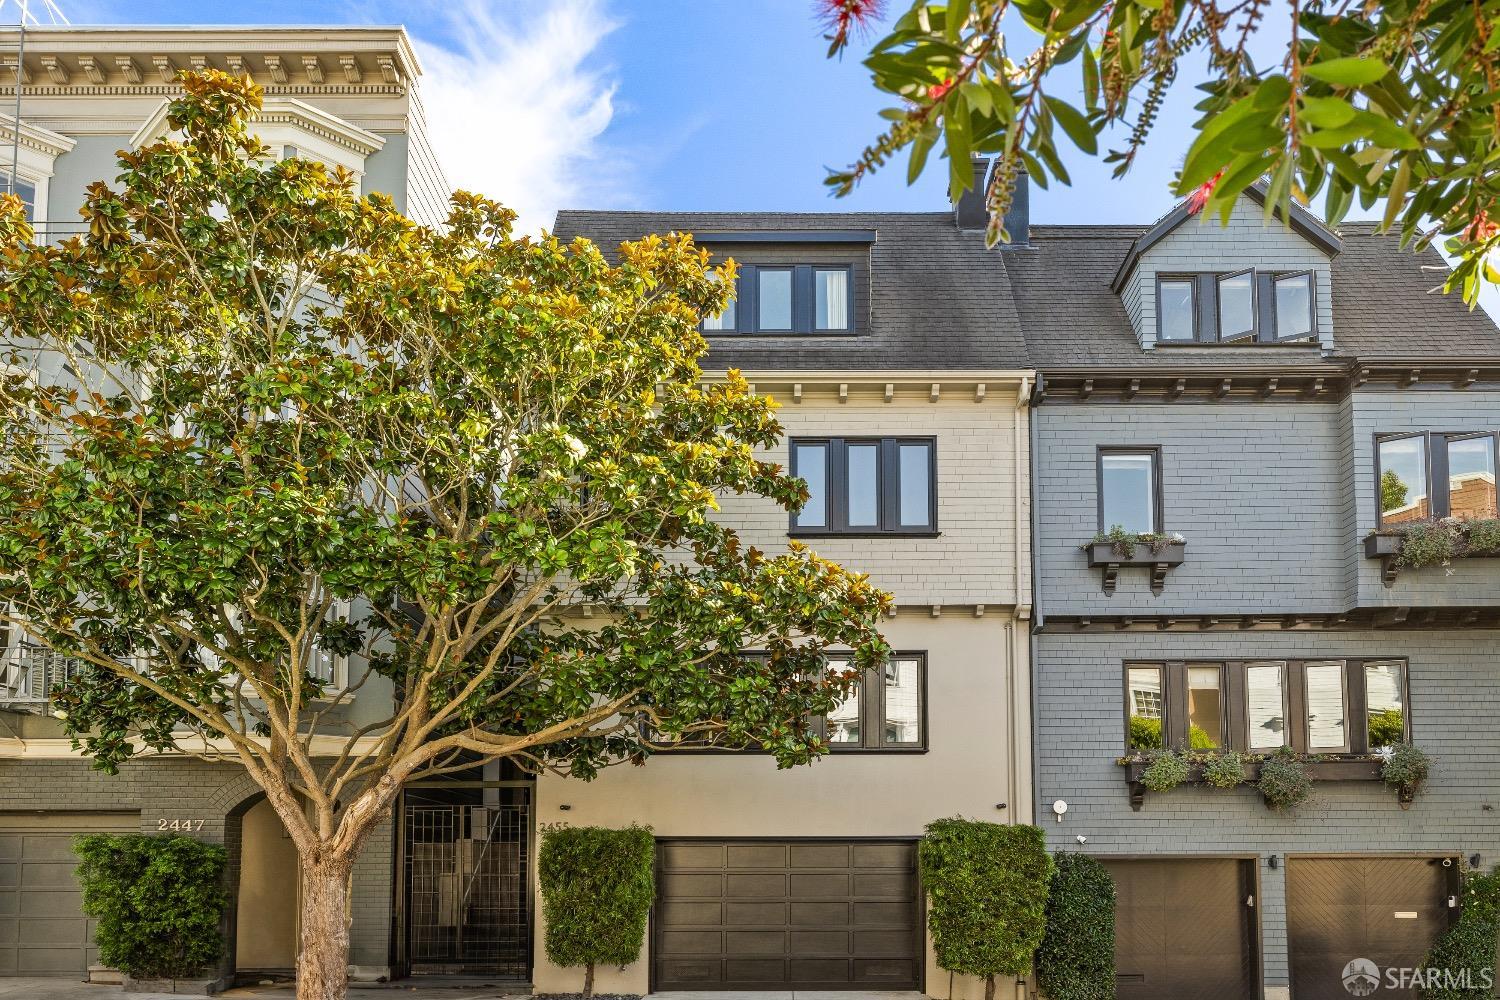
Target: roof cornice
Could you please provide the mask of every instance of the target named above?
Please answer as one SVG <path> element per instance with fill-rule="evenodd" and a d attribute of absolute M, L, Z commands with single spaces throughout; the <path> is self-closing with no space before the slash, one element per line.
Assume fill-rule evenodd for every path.
<path fill-rule="evenodd" d="M 367 157 L 383 148 L 386 139 L 295 98 L 274 97 L 266 99 L 262 108 L 253 119 L 254 123 L 275 124 L 289 124 Z M 171 103 L 164 101 L 131 138 L 131 145 L 137 148 L 160 137 L 167 131 L 166 119 Z"/>

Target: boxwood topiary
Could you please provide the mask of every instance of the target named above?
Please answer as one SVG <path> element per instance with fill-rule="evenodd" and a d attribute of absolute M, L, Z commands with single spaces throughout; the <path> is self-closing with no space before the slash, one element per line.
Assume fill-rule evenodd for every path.
<path fill-rule="evenodd" d="M 920 875 L 928 898 L 928 921 L 938 965 L 951 972 L 984 978 L 986 1000 L 993 1000 L 996 975 L 1026 975 L 1045 928 L 1047 892 L 1055 868 L 1042 831 L 1034 826 L 997 824 L 957 818 L 930 822 L 919 848 Z"/>
<path fill-rule="evenodd" d="M 1098 861 L 1086 855 L 1061 852 L 1055 858 L 1056 870 L 1051 882 L 1047 905 L 1045 933 L 1035 959 L 1036 973 L 1041 992 L 1050 1000 L 1114 1000 L 1116 989 L 1114 956 L 1115 936 L 1115 888 L 1109 872 Z"/>
<path fill-rule="evenodd" d="M 596 964 L 625 965 L 637 960 L 643 945 L 647 919 L 654 896 L 654 838 L 649 828 L 637 826 L 622 828 L 552 826 L 544 828 L 537 867 L 546 925 L 545 950 L 549 960 L 562 967 L 585 966 L 583 995 L 591 998 Z"/>
<path fill-rule="evenodd" d="M 194 977 L 211 968 L 223 954 L 221 923 L 228 899 L 222 883 L 227 858 L 224 847 L 181 836 L 109 835 L 99 834 L 77 837 L 73 845 L 80 862 L 75 872 L 83 893 L 83 912 L 97 921 L 95 939 L 103 963 L 138 979 L 180 979 Z"/>

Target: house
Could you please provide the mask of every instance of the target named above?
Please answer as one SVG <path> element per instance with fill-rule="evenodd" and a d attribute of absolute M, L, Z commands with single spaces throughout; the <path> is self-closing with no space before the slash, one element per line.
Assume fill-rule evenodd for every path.
<path fill-rule="evenodd" d="M 167 101 L 180 93 L 176 73 L 206 67 L 250 75 L 265 88 L 265 106 L 254 128 L 275 155 L 314 158 L 352 171 L 362 191 L 387 193 L 409 216 L 433 223 L 445 218 L 449 188 L 426 136 L 419 84 L 421 71 L 408 36 L 400 27 L 338 27 L 329 28 L 28 27 L 21 74 L 20 136 L 13 115 L 17 44 L 15 28 L 0 35 L 0 170 L 8 183 L 13 145 L 18 145 L 17 186 L 42 239 L 58 240 L 78 231 L 86 184 L 118 175 L 115 151 L 139 146 L 162 135 Z M 84 832 L 182 832 L 229 845 L 231 860 L 231 970 L 250 977 L 294 965 L 297 894 L 295 853 L 277 817 L 239 767 L 171 756 L 134 762 L 114 778 L 94 771 L 74 751 L 46 710 L 47 692 L 70 668 L 68 662 L 0 631 L 0 975 L 63 975 L 81 979 L 95 962 L 91 927 L 80 910 L 70 841 Z M 388 828 L 370 849 L 355 884 L 356 908 L 367 915 L 354 923 L 352 960 L 357 975 L 373 977 L 390 973 L 393 832 Z M 337 677 L 348 665 L 328 663 Z"/>
<path fill-rule="evenodd" d="M 1393 554 L 1436 518 L 1493 518 L 1500 415 L 1500 333 L 1485 313 L 1434 292 L 1447 268 L 1434 250 L 1415 256 L 1361 222 L 1330 228 L 1301 210 L 1269 223 L 1254 190 L 1235 207 L 1227 229 L 1182 205 L 1152 226 L 1032 226 L 1028 243 L 1002 258 L 1038 378 L 1032 401 L 1036 812 L 1057 849 L 1085 851 L 1105 861 L 1118 883 L 1117 967 L 1120 998 L 1199 996 L 1310 1000 L 1347 995 L 1344 978 L 1377 967 L 1376 996 L 1396 995 L 1390 971 L 1414 967 L 1453 914 L 1460 872 L 1499 862 L 1495 657 L 1500 645 L 1500 579 L 1494 559 L 1470 558 L 1414 569 Z M 1269 810 L 1252 784 L 1226 790 L 1190 781 L 1165 793 L 1146 789 L 1140 762 L 1163 746 L 1247 753 L 1251 778 L 1279 747 L 1315 756 L 1313 800 L 1289 812 Z M 1380 747 L 1410 739 L 1434 759 L 1431 778 L 1409 804 L 1381 781 Z"/>

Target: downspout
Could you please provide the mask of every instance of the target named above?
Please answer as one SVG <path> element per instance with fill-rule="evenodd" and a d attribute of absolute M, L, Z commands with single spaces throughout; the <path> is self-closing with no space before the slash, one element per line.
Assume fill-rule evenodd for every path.
<path fill-rule="evenodd" d="M 1006 629 L 1006 656 L 1011 725 L 1009 780 L 1013 823 L 1034 823 L 1034 789 L 1031 782 L 1022 782 L 1024 759 L 1030 761 L 1035 755 L 1031 752 L 1033 719 L 1030 706 L 1022 718 L 1021 705 L 1031 705 L 1034 697 L 1028 685 L 1023 698 L 1021 665 L 1015 646 L 1026 639 L 1023 624 L 1031 615 L 1032 611 L 1026 590 L 1026 576 L 1018 550 L 1015 562 L 1013 583 L 1016 611 Z M 1016 402 L 1012 412 L 1012 440 L 1014 535 L 1018 549 L 1029 529 L 1023 506 L 1023 477 L 1029 470 L 1029 459 L 1023 466 L 1022 455 L 1024 442 L 1021 426 L 1022 416 L 1030 402 L 1031 380 L 1023 377 L 1018 386 Z M 1034 762 L 1031 773 L 1034 782 Z M 1028 657 L 1026 669 L 1030 670 Z"/>
<path fill-rule="evenodd" d="M 1038 660 L 1036 636 L 1045 623 L 1043 598 L 1039 565 L 1037 486 L 1037 426 L 1036 411 L 1039 407 L 1044 394 L 1044 377 L 1038 371 L 1029 402 L 1031 412 L 1028 423 L 1029 441 L 1028 455 L 1030 474 L 1028 482 L 1031 514 L 1029 530 L 1032 597 L 1032 640 L 1028 645 L 1028 664 L 1031 722 L 1034 732 L 1039 717 L 1037 687 Z M 1033 809 L 1040 791 L 1038 754 L 1033 743 L 1031 758 L 1031 791 Z"/>

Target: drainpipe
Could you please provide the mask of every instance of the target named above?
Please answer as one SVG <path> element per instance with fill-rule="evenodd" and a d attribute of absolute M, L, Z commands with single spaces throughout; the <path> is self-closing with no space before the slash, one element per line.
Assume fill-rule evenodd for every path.
<path fill-rule="evenodd" d="M 1028 659 L 1031 724 L 1034 732 L 1038 717 L 1037 689 L 1038 659 L 1036 636 L 1045 623 L 1042 583 L 1039 567 L 1037 479 L 1037 423 L 1036 414 L 1044 389 L 1044 376 L 1038 371 L 1029 402 L 1030 410 L 1028 425 L 1029 439 L 1028 457 L 1030 472 L 1028 479 L 1031 515 L 1029 529 L 1032 596 L 1032 616 L 1031 641 L 1028 645 Z M 1031 791 L 1033 808 L 1040 791 L 1038 754 L 1033 744 L 1031 758 Z"/>
<path fill-rule="evenodd" d="M 1010 796 L 1013 822 L 1034 823 L 1034 781 L 1022 781 L 1023 775 L 1035 773 L 1024 770 L 1034 756 L 1031 748 L 1033 719 L 1030 707 L 1023 713 L 1021 705 L 1030 705 L 1032 697 L 1028 686 L 1023 690 L 1023 669 L 1029 670 L 1029 658 L 1024 668 L 1017 653 L 1017 644 L 1026 639 L 1024 623 L 1030 618 L 1032 611 L 1026 587 L 1026 577 L 1019 554 L 1019 546 L 1029 529 L 1023 508 L 1022 478 L 1029 471 L 1029 460 L 1023 465 L 1023 446 L 1026 442 L 1021 425 L 1031 394 L 1031 378 L 1022 378 L 1018 387 L 1016 404 L 1012 412 L 1012 440 L 1014 535 L 1018 549 L 1013 584 L 1017 610 L 1006 630 L 1008 695 L 1011 707 L 1010 716 L 1012 720 L 1009 759 Z"/>

